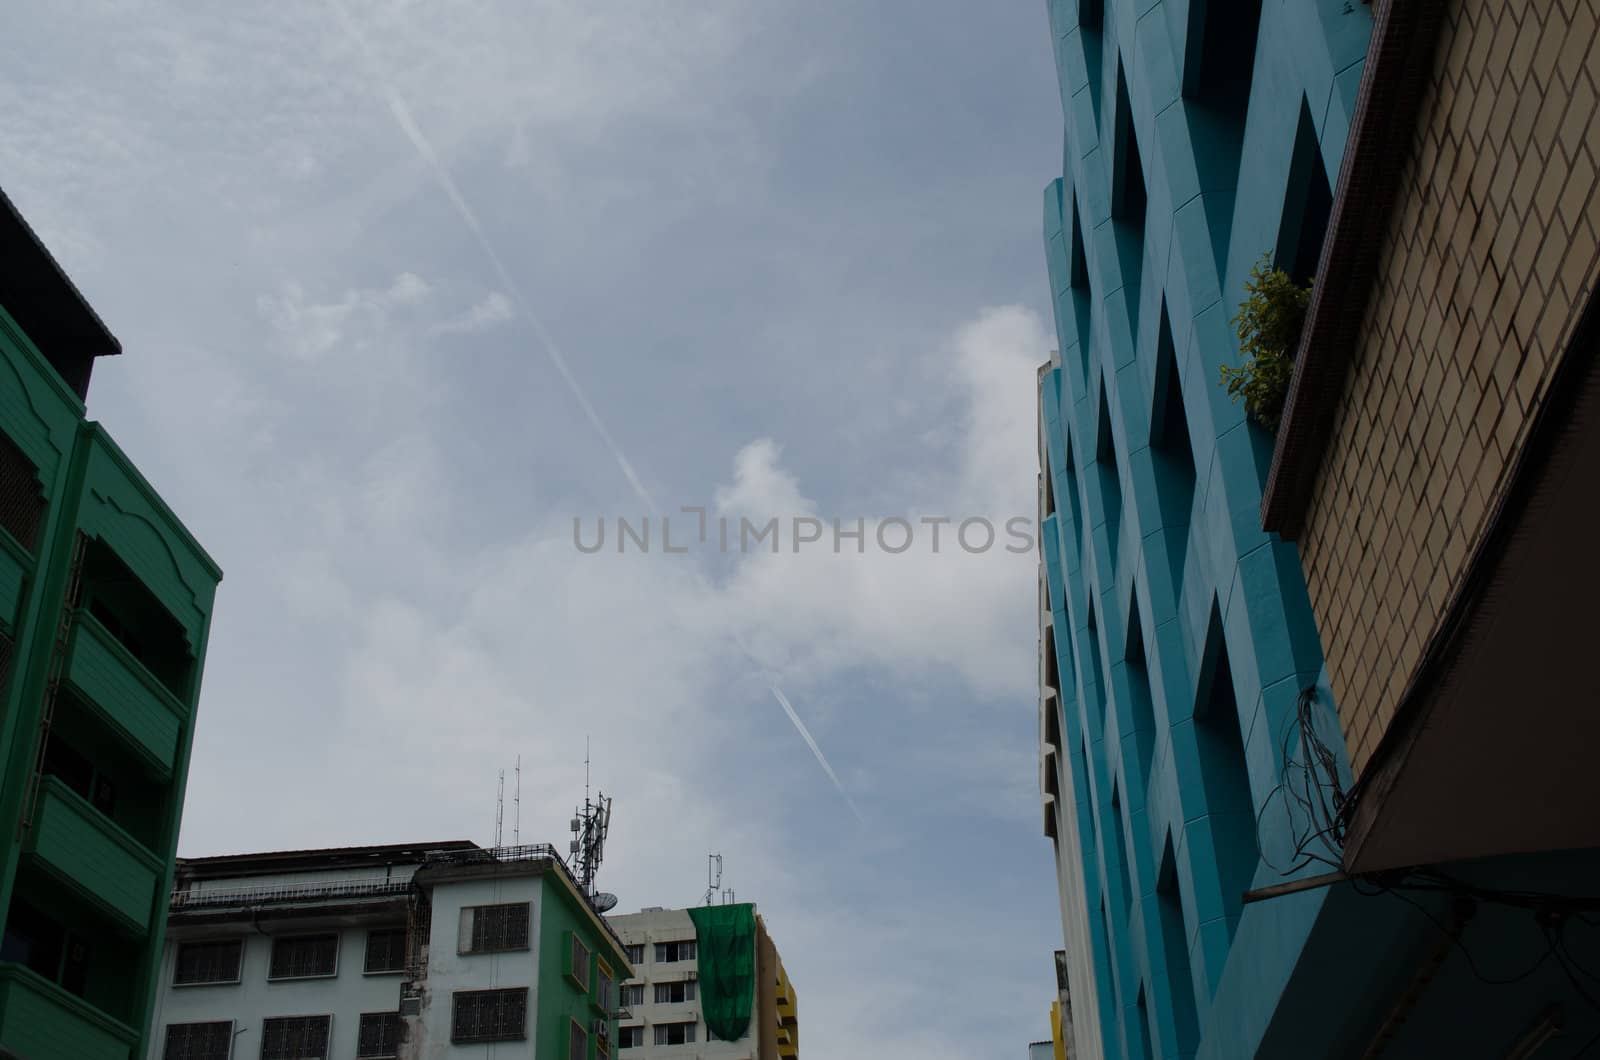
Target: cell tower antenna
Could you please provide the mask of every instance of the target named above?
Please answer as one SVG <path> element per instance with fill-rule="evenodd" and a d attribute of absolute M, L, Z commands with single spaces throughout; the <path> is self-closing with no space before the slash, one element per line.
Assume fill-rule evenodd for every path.
<path fill-rule="evenodd" d="M 498 849 L 502 843 L 503 810 L 504 796 L 504 770 L 500 769 L 498 774 L 497 799 L 494 834 L 494 847 Z"/>
<path fill-rule="evenodd" d="M 718 853 L 708 854 L 708 886 L 701 904 L 708 906 L 712 904 L 712 900 L 720 888 L 723 872 L 723 856 Z"/>
<path fill-rule="evenodd" d="M 569 849 L 572 860 L 571 868 L 585 894 L 597 908 L 602 904 L 608 909 L 615 905 L 616 897 L 599 893 L 595 886 L 595 880 L 603 859 L 605 842 L 609 829 L 613 802 L 601 791 L 596 791 L 591 798 L 590 775 L 590 742 L 586 736 L 585 765 L 585 795 L 582 807 L 577 810 L 571 822 L 572 838 Z"/>
<path fill-rule="evenodd" d="M 516 757 L 514 795 L 514 819 L 513 846 L 520 846 L 520 753 Z"/>

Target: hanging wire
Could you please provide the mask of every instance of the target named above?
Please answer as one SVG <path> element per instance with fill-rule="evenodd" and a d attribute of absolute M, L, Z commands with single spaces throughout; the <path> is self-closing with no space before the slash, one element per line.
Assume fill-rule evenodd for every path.
<path fill-rule="evenodd" d="M 1257 845 L 1265 862 L 1283 876 L 1292 876 L 1318 863 L 1335 870 L 1342 869 L 1341 857 L 1347 835 L 1352 799 L 1341 783 L 1338 753 L 1321 738 L 1316 726 L 1316 687 L 1307 685 L 1297 696 L 1293 721 L 1286 728 L 1279 746 L 1280 781 L 1269 793 L 1256 820 Z M 1261 825 L 1276 800 L 1282 803 L 1294 845 L 1287 867 L 1274 864 L 1261 840 Z"/>

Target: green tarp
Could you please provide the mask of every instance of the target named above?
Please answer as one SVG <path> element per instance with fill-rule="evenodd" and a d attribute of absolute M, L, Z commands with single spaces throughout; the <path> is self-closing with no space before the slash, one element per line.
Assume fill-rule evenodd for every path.
<path fill-rule="evenodd" d="M 755 996 L 755 920 L 753 904 L 743 903 L 689 909 L 697 934 L 698 988 L 702 1011 L 708 1027 L 720 1040 L 736 1041 L 748 1033 Z"/>

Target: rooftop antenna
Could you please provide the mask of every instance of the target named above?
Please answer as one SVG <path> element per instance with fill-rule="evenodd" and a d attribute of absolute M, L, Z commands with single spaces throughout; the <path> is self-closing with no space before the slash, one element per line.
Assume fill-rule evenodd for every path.
<path fill-rule="evenodd" d="M 494 834 L 494 847 L 497 849 L 501 847 L 502 839 L 503 808 L 504 796 L 504 770 L 500 769 L 498 776 L 497 799 Z"/>
<path fill-rule="evenodd" d="M 569 848 L 572 859 L 571 867 L 584 893 L 600 912 L 615 907 L 616 896 L 597 892 L 595 880 L 603 859 L 605 842 L 609 829 L 612 801 L 601 792 L 590 793 L 590 774 L 589 742 L 586 736 L 585 779 L 585 796 L 583 804 L 572 819 L 570 825 L 573 836 Z"/>
<path fill-rule="evenodd" d="M 723 871 L 723 857 L 718 853 L 708 854 L 708 886 L 701 904 L 708 906 L 712 904 L 712 900 L 720 888 Z"/>
<path fill-rule="evenodd" d="M 516 757 L 514 795 L 514 831 L 513 846 L 520 846 L 520 753 Z"/>

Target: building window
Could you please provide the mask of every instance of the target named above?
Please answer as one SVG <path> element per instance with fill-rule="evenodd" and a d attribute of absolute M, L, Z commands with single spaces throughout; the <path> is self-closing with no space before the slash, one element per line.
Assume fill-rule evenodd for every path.
<path fill-rule="evenodd" d="M 382 1058 L 394 1058 L 398 1056 L 403 1029 L 403 1021 L 398 1011 L 361 1014 L 358 1034 L 357 1057 L 361 1060 L 378 1060 Z"/>
<path fill-rule="evenodd" d="M 328 1053 L 331 1019 L 330 1015 L 269 1018 L 263 1021 L 260 1060 L 326 1060 Z"/>
<path fill-rule="evenodd" d="M 1193 712 L 1205 809 L 1217 858 L 1229 944 L 1237 924 L 1243 892 L 1249 888 L 1259 863 L 1254 798 L 1251 788 L 1238 705 L 1219 607 L 1214 597 L 1197 686 L 1197 698 Z"/>
<path fill-rule="evenodd" d="M 364 966 L 364 974 L 378 974 L 404 971 L 406 932 L 404 928 L 370 930 L 367 937 Z"/>
<path fill-rule="evenodd" d="M 645 959 L 645 947 L 642 943 L 633 945 L 627 945 L 625 948 L 628 962 L 632 965 L 637 965 L 643 963 Z"/>
<path fill-rule="evenodd" d="M 38 469 L 9 435 L 0 431 L 0 524 L 30 555 L 34 550 L 37 531 L 47 506 L 40 487 Z"/>
<path fill-rule="evenodd" d="M 654 1044 L 658 1046 L 669 1045 L 690 1044 L 696 1042 L 697 1023 L 692 1021 L 674 1023 L 658 1024 L 654 1026 Z"/>
<path fill-rule="evenodd" d="M 175 986 L 240 982 L 243 939 L 180 942 L 177 952 L 173 982 Z"/>
<path fill-rule="evenodd" d="M 696 983 L 692 980 L 654 984 L 654 1002 L 658 1004 L 693 1002 L 696 998 Z"/>
<path fill-rule="evenodd" d="M 233 1038 L 233 1025 L 231 1021 L 212 1022 L 168 1025 L 163 1056 L 163 1060 L 229 1060 L 231 1046 Z"/>
<path fill-rule="evenodd" d="M 336 975 L 339 937 L 337 934 L 274 938 L 268 978 L 273 980 L 298 978 L 329 977 Z"/>
<path fill-rule="evenodd" d="M 474 991 L 460 991 L 453 994 L 453 1013 L 451 1041 L 458 1044 L 501 1041 L 524 1040 L 526 1035 L 527 988 Z"/>
<path fill-rule="evenodd" d="M 569 1023 L 569 1045 L 568 1060 L 587 1060 L 587 1035 L 583 1027 L 576 1020 Z"/>
<path fill-rule="evenodd" d="M 656 962 L 673 962 L 693 960 L 696 958 L 696 944 L 695 939 L 669 942 L 659 942 L 655 944 L 654 958 Z"/>
<path fill-rule="evenodd" d="M 608 1060 L 612 1054 L 610 1044 L 603 1035 L 597 1035 L 595 1041 L 595 1060 Z"/>
<path fill-rule="evenodd" d="M 626 1026 L 619 1028 L 617 1044 L 619 1049 L 626 1049 L 644 1046 L 644 1028 L 640 1026 Z"/>
<path fill-rule="evenodd" d="M 571 933 L 567 972 L 569 978 L 579 989 L 587 991 L 589 987 L 590 953 L 588 948 L 576 933 Z"/>
<path fill-rule="evenodd" d="M 615 997 L 615 982 L 609 967 L 605 962 L 597 959 L 596 964 L 595 989 L 592 998 L 593 1002 L 604 1012 L 608 1014 L 613 1010 Z"/>
<path fill-rule="evenodd" d="M 528 903 L 507 904 L 464 908 L 461 913 L 460 953 L 490 953 L 529 949 L 530 907 Z"/>
<path fill-rule="evenodd" d="M 630 1007 L 644 1004 L 645 998 L 644 992 L 645 988 L 644 984 L 628 984 L 621 987 L 621 1000 L 623 1007 Z"/>

